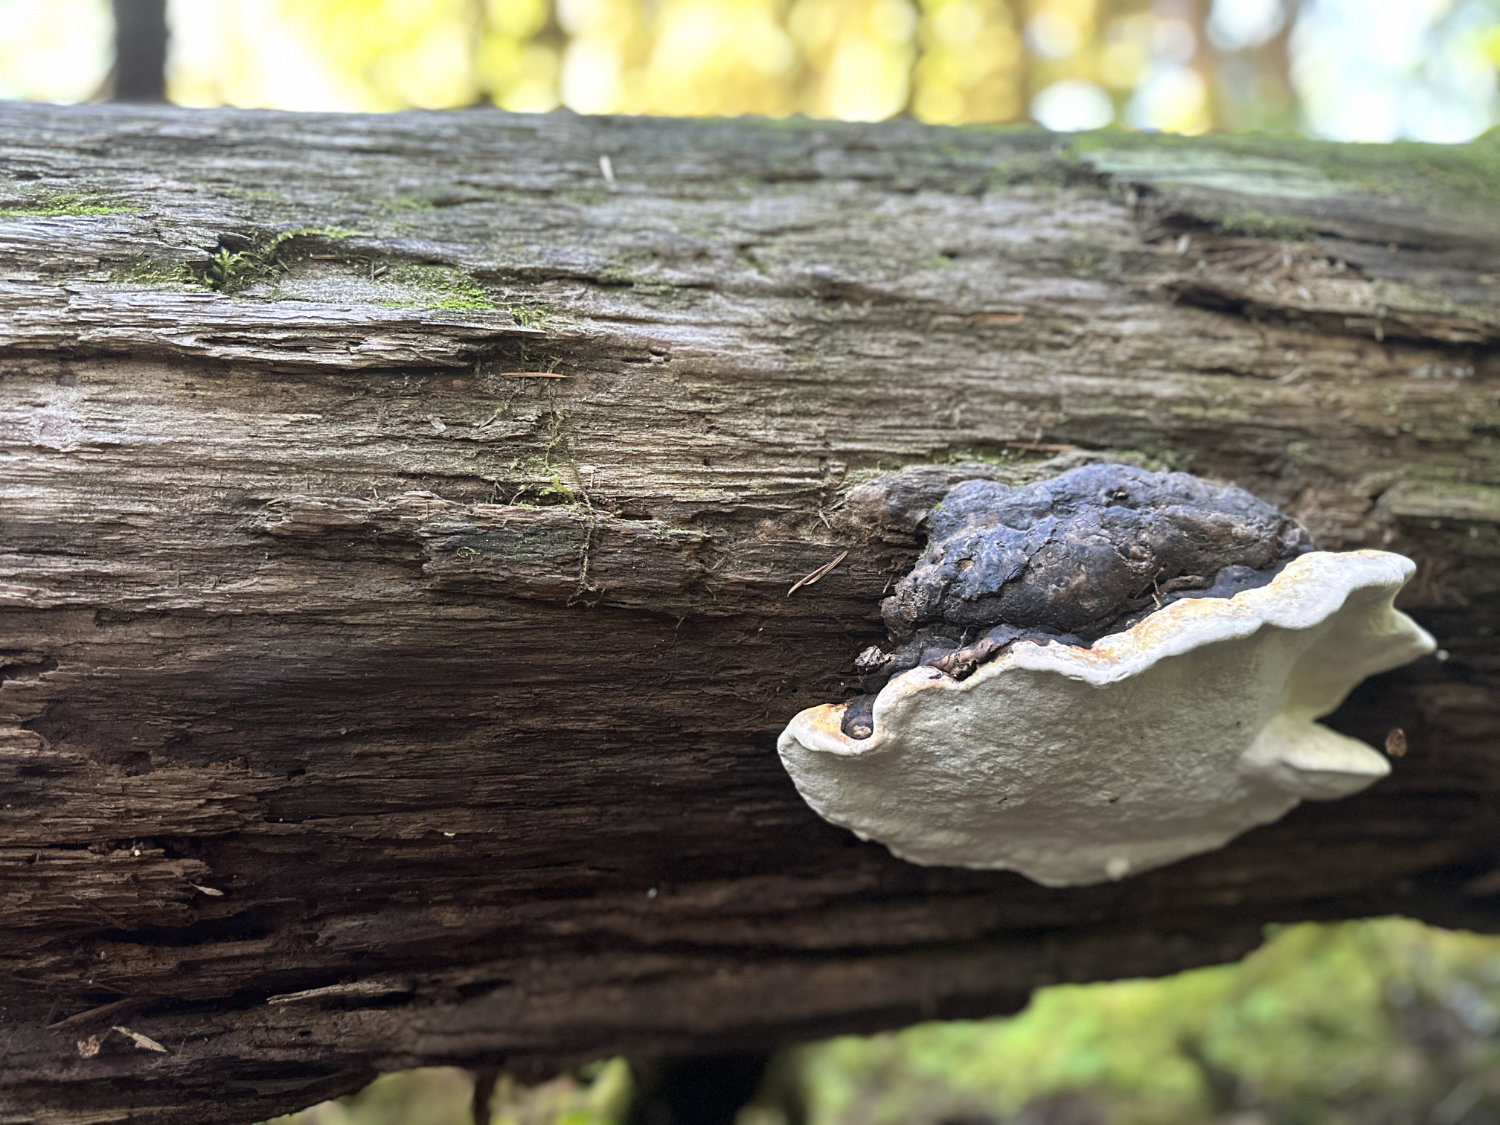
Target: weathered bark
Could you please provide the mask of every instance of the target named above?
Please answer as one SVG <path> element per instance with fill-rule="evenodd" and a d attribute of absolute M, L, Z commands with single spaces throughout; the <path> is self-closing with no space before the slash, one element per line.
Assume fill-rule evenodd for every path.
<path fill-rule="evenodd" d="M 544 1069 L 617 1051 L 742 1050 L 796 1037 L 1015 1009 L 1039 983 L 1168 971 L 1240 955 L 1270 921 L 1392 912 L 1478 928 L 1500 923 L 1500 709 L 1492 635 L 1500 619 L 1500 229 L 1495 142 L 1457 149 L 1114 137 L 1072 142 L 1038 133 L 917 127 L 533 118 L 482 112 L 373 118 L 0 106 L 0 681 L 0 1121 L 245 1121 L 351 1089 L 376 1071 L 439 1062 Z M 1414 556 L 1422 568 L 1404 603 L 1448 653 L 1366 685 L 1332 722 L 1374 743 L 1401 726 L 1411 748 L 1391 779 L 1356 799 L 1302 809 L 1226 849 L 1112 886 L 1049 891 L 1014 875 L 913 867 L 818 820 L 798 799 L 774 755 L 774 736 L 798 708 L 846 696 L 852 655 L 881 636 L 878 598 L 915 555 L 913 486 L 882 506 L 853 486 L 914 464 L 986 463 L 902 476 L 907 485 L 978 472 L 1021 478 L 1086 455 L 1146 458 L 1246 487 L 1303 519 L 1323 547 L 1385 546 Z M 847 549 L 844 563 L 788 598 L 792 583 Z"/>

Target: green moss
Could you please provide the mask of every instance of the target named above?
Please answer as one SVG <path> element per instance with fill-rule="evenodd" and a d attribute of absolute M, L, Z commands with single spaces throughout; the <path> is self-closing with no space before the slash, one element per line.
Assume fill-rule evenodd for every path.
<path fill-rule="evenodd" d="M 1306 154 L 1332 177 L 1349 182 L 1371 192 L 1398 194 L 1423 207 L 1439 200 L 1465 208 L 1475 205 L 1492 208 L 1500 205 L 1500 136 L 1492 133 L 1466 145 L 1447 145 L 1410 142 L 1376 145 L 1309 143 Z"/>
<path fill-rule="evenodd" d="M 543 329 L 549 319 L 549 314 L 539 309 L 520 306 L 509 306 L 505 309 L 521 327 Z"/>
<path fill-rule="evenodd" d="M 480 291 L 459 294 L 427 303 L 425 307 L 434 309 L 457 310 L 488 310 L 494 307 L 487 297 Z"/>
<path fill-rule="evenodd" d="M 167 263 L 150 260 L 141 260 L 118 265 L 111 270 L 111 281 L 119 284 L 201 288 L 202 282 L 185 263 Z"/>
<path fill-rule="evenodd" d="M 1266 195 L 1284 199 L 1310 199 L 1353 192 L 1399 196 L 1430 213 L 1493 213 L 1500 205 L 1500 133 L 1493 131 L 1466 145 L 1450 145 L 1403 141 L 1389 144 L 1357 144 L 1322 141 L 1286 135 L 1251 134 L 1190 137 L 1104 132 L 1078 135 L 1067 142 L 1062 157 L 1100 170 L 1168 182 L 1175 181 L 1245 195 Z"/>
<path fill-rule="evenodd" d="M 1420 289 L 1402 283 L 1380 280 L 1375 283 L 1375 295 L 1378 302 L 1388 311 L 1434 315 L 1469 320 L 1481 325 L 1496 324 L 1497 316 L 1493 309 L 1455 301 L 1440 292 Z"/>
<path fill-rule="evenodd" d="M 767 272 L 762 264 L 755 256 L 747 245 L 741 244 L 734 247 L 734 256 L 741 264 L 755 273 L 765 276 Z"/>
<path fill-rule="evenodd" d="M 300 227 L 257 238 L 249 248 L 235 252 L 221 246 L 197 275 L 200 281 L 209 288 L 223 293 L 234 293 L 273 274 L 298 240 L 317 239 L 340 239 L 354 236 L 359 233 L 331 227 Z"/>
<path fill-rule="evenodd" d="M 287 202 L 283 196 L 273 191 L 249 189 L 231 185 L 218 189 L 226 197 L 256 202 L 267 202 L 281 204 Z"/>
<path fill-rule="evenodd" d="M 1402 518 L 1417 520 L 1449 520 L 1500 524 L 1500 487 L 1460 480 L 1423 479 L 1399 482 L 1384 493 L 1380 499 L 1381 506 Z"/>
<path fill-rule="evenodd" d="M 543 499 L 555 501 L 562 504 L 572 504 L 580 502 L 578 494 L 564 483 L 559 472 L 554 470 L 551 476 L 550 482 L 541 489 L 540 495 Z"/>
<path fill-rule="evenodd" d="M 397 210 L 414 211 L 430 211 L 435 210 L 435 206 L 429 198 L 415 194 L 409 193 L 399 195 L 389 200 L 382 201 L 385 205 Z"/>
<path fill-rule="evenodd" d="M 425 308 L 455 310 L 489 310 L 495 307 L 487 292 L 462 271 L 443 267 L 419 267 L 397 270 L 395 279 L 425 292 L 417 296 L 415 302 Z"/>
<path fill-rule="evenodd" d="M 624 288 L 637 286 L 637 279 L 628 271 L 618 266 L 609 266 L 595 274 L 595 280 L 603 285 Z"/>
<path fill-rule="evenodd" d="M 304 227 L 296 228 L 283 232 L 278 237 L 284 240 L 299 238 L 319 237 L 329 239 L 343 239 L 355 237 L 373 237 L 373 232 L 352 230 L 345 228 L 324 226 L 326 227 Z"/>
<path fill-rule="evenodd" d="M 493 310 L 494 305 L 485 290 L 468 279 L 465 275 L 455 273 L 436 284 L 437 294 L 423 302 L 426 308 L 461 310 Z"/>
<path fill-rule="evenodd" d="M 0 219 L 39 217 L 82 217 L 132 213 L 141 209 L 136 205 L 105 202 L 102 197 L 88 196 L 72 193 L 61 193 L 38 198 L 24 199 L 0 200 Z"/>
<path fill-rule="evenodd" d="M 1286 215 L 1270 215 L 1254 209 L 1236 212 L 1232 211 L 1216 217 L 1213 224 L 1222 233 L 1249 237 L 1275 239 L 1286 241 L 1308 240 L 1313 234 L 1312 226 L 1308 222 Z"/>
<path fill-rule="evenodd" d="M 379 285 L 392 295 L 378 303 L 391 307 L 410 307 L 454 311 L 488 311 L 497 308 L 488 291 L 464 271 L 452 267 L 391 261 L 380 274 Z M 541 319 L 541 313 L 520 311 L 534 321 Z M 507 309 L 514 317 L 518 309 Z"/>
<path fill-rule="evenodd" d="M 144 260 L 122 264 L 112 271 L 112 280 L 125 284 L 196 286 L 227 293 L 238 292 L 257 281 L 270 277 L 290 261 L 299 258 L 296 244 L 370 236 L 368 232 L 326 226 L 322 227 L 299 227 L 259 236 L 249 247 L 236 251 L 221 246 L 205 265 Z"/>
<path fill-rule="evenodd" d="M 285 239 L 279 235 L 269 243 L 236 252 L 221 246 L 202 270 L 201 279 L 207 287 L 220 292 L 231 293 L 244 288 L 256 280 L 268 275 L 275 266 L 277 250 Z"/>
<path fill-rule="evenodd" d="M 1050 151 L 1022 151 L 1009 154 L 994 166 L 995 182 L 997 187 L 1026 183 L 1056 186 L 1065 183 L 1068 177 L 1069 169 L 1067 162 L 1059 161 Z"/>
<path fill-rule="evenodd" d="M 512 462 L 508 468 L 520 478 L 538 478 L 522 484 L 509 501 L 513 505 L 520 504 L 528 494 L 534 495 L 537 506 L 577 505 L 586 503 L 586 499 L 577 488 L 569 485 L 563 478 L 561 469 L 553 466 L 547 458 L 529 457 Z"/>

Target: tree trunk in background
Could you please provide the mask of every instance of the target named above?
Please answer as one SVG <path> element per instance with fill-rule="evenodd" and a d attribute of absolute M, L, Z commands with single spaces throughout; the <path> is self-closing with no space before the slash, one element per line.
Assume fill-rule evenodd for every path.
<path fill-rule="evenodd" d="M 351 117 L 0 105 L 0 582 L 0 1121 L 245 1122 L 354 1089 L 376 1072 L 439 1062 L 540 1072 L 611 1053 L 739 1052 L 804 1037 L 1015 1010 L 1038 985 L 1169 971 L 1241 956 L 1269 922 L 1394 912 L 1479 929 L 1500 924 L 1500 656 L 1500 303 L 1497 145 L 1340 147 L 1272 139 L 1066 138 L 1013 130 L 451 114 Z M 1389 547 L 1420 563 L 1403 603 L 1447 651 L 1361 688 L 1331 723 L 1378 745 L 1397 726 L 1412 747 L 1390 780 L 1349 801 L 1307 806 L 1208 855 L 1108 886 L 1047 890 L 1012 874 L 914 867 L 819 820 L 798 798 L 774 754 L 775 735 L 799 708 L 847 697 L 852 656 L 881 637 L 878 599 L 921 547 L 912 515 L 965 473 L 1025 480 L 1088 458 L 1125 456 L 1237 483 L 1299 516 L 1325 548 Z M 788 587 L 847 549 L 848 558 L 814 586 Z"/>
<path fill-rule="evenodd" d="M 116 52 L 113 100 L 122 102 L 149 103 L 165 101 L 165 76 L 168 36 L 166 0 L 114 0 L 112 5 L 116 28 L 115 42 Z"/>

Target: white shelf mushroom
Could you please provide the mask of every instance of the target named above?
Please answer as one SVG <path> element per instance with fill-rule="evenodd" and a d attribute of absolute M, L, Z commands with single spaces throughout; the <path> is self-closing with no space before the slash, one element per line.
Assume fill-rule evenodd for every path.
<path fill-rule="evenodd" d="M 1390 772 L 1383 755 L 1314 721 L 1334 710 L 1359 681 L 1434 651 L 1434 639 L 1391 603 L 1416 567 L 1402 555 L 1365 550 L 1341 553 L 1313 552 L 1294 557 L 1269 584 L 1227 597 L 1186 598 L 1165 606 L 1125 631 L 1103 637 L 1089 648 L 1021 640 L 960 681 L 932 667 L 917 667 L 893 677 L 875 697 L 871 736 L 855 740 L 840 730 L 845 705 L 824 705 L 800 712 L 779 738 L 780 755 L 803 797 L 820 815 L 916 864 L 1015 870 L 1046 886 L 1086 885 L 1116 879 L 1219 847 L 1253 826 L 1276 820 L 1303 799 L 1331 799 L 1355 793 Z"/>

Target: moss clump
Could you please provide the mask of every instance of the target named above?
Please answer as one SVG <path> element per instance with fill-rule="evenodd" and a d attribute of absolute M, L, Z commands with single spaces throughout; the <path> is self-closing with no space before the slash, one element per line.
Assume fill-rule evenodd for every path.
<path fill-rule="evenodd" d="M 549 317 L 546 313 L 538 309 L 519 306 L 509 306 L 505 309 L 521 327 L 543 329 Z"/>
<path fill-rule="evenodd" d="M 490 293 L 463 270 L 449 266 L 393 260 L 384 264 L 371 280 L 378 278 L 379 288 L 390 295 L 377 303 L 388 306 L 453 311 L 491 311 L 497 307 Z M 515 315 L 519 310 L 505 309 Z"/>
<path fill-rule="evenodd" d="M 1500 323 L 1500 318 L 1492 308 L 1458 302 L 1439 292 L 1424 290 L 1403 283 L 1388 281 L 1377 281 L 1374 288 L 1377 300 L 1385 310 L 1396 313 L 1425 314 L 1468 320 L 1477 325 L 1492 325 Z"/>
<path fill-rule="evenodd" d="M 297 240 L 318 239 L 339 239 L 353 237 L 360 233 L 331 227 L 301 227 L 279 232 L 268 237 L 258 238 L 245 250 L 233 251 L 222 245 L 199 273 L 197 278 L 209 288 L 224 293 L 236 292 L 268 276 L 281 265 L 281 260 Z"/>
<path fill-rule="evenodd" d="M 507 468 L 519 478 L 542 478 L 539 482 L 534 479 L 521 484 L 509 502 L 513 505 L 518 504 L 527 493 L 534 494 L 539 506 L 587 504 L 586 497 L 582 495 L 581 488 L 574 488 L 564 481 L 561 470 L 551 462 L 549 446 L 548 457 L 533 456 L 512 461 Z M 570 470 L 576 478 L 578 470 L 569 464 Z"/>
<path fill-rule="evenodd" d="M 554 469 L 549 482 L 540 489 L 540 496 L 545 500 L 551 500 L 561 504 L 573 504 L 579 502 L 579 494 L 562 481 L 560 473 Z"/>
<path fill-rule="evenodd" d="M 438 300 L 427 303 L 425 307 L 434 309 L 457 310 L 491 310 L 494 306 L 482 290 L 475 288 L 464 290 Z"/>
<path fill-rule="evenodd" d="M 108 202 L 99 197 L 68 193 L 62 193 L 34 199 L 0 200 L 0 219 L 40 217 L 83 217 L 130 213 L 138 211 L 139 207 L 135 205 Z"/>
<path fill-rule="evenodd" d="M 487 292 L 465 275 L 455 271 L 442 276 L 433 286 L 437 293 L 421 302 L 426 308 L 457 310 L 490 310 L 495 307 Z"/>
<path fill-rule="evenodd" d="M 203 269 L 200 278 L 207 287 L 220 292 L 231 293 L 244 288 L 256 280 L 269 274 L 276 264 L 277 253 L 282 244 L 293 237 L 289 233 L 278 235 L 266 243 L 237 252 L 221 246 Z"/>
<path fill-rule="evenodd" d="M 166 263 L 149 260 L 141 260 L 120 265 L 111 270 L 111 281 L 119 284 L 201 288 L 203 283 L 185 263 Z"/>

